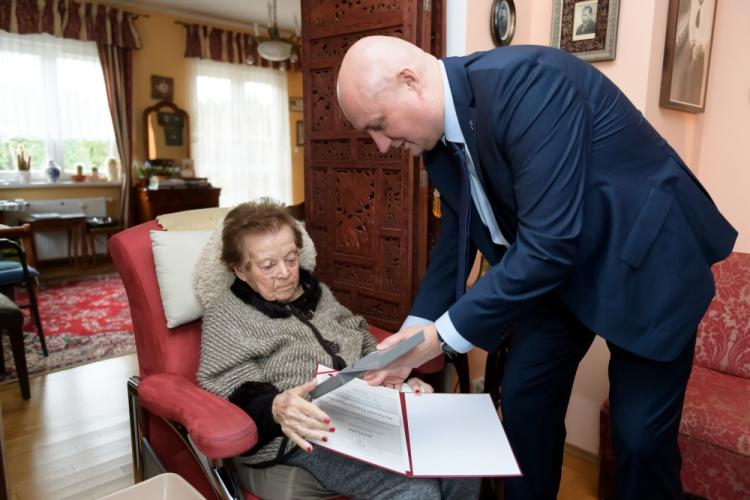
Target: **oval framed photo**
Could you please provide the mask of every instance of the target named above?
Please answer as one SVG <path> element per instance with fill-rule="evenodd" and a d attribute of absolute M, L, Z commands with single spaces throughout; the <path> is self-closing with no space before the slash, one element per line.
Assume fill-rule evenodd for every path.
<path fill-rule="evenodd" d="M 496 46 L 504 46 L 509 45 L 515 32 L 516 16 L 515 8 L 513 0 L 493 0 L 490 18 L 490 28 L 493 40 Z"/>

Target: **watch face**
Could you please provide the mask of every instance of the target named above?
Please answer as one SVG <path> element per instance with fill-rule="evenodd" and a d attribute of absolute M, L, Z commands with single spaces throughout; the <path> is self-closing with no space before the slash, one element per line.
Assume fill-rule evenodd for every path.
<path fill-rule="evenodd" d="M 493 39 L 496 45 L 501 46 L 510 44 L 515 30 L 515 9 L 513 0 L 494 0 L 491 11 L 490 27 Z"/>

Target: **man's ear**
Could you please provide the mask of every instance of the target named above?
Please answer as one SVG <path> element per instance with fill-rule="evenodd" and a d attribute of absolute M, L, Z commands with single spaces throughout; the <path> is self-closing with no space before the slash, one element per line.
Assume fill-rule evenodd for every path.
<path fill-rule="evenodd" d="M 406 85 L 409 89 L 414 90 L 421 92 L 422 82 L 418 74 L 410 68 L 406 67 L 400 70 L 397 74 L 397 80 L 399 84 Z"/>

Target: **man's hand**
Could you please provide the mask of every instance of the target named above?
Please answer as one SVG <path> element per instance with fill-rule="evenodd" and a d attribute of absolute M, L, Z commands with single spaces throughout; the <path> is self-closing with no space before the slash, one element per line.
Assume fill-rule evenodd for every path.
<path fill-rule="evenodd" d="M 316 380 L 314 379 L 306 384 L 289 389 L 277 395 L 272 401 L 272 412 L 274 420 L 279 423 L 283 432 L 296 444 L 307 452 L 312 452 L 312 446 L 306 439 L 312 438 L 327 441 L 327 432 L 331 432 L 335 429 L 331 425 L 329 417 L 315 405 L 305 399 L 308 393 L 312 391 L 317 385 Z"/>
<path fill-rule="evenodd" d="M 380 385 L 399 384 L 404 381 L 412 368 L 419 366 L 440 354 L 441 350 L 437 337 L 437 333 L 434 324 L 428 324 L 409 327 L 390 336 L 376 347 L 380 350 L 387 348 L 406 340 L 420 331 L 424 332 L 425 340 L 409 352 L 389 365 L 386 369 L 367 372 L 363 378 L 371 385 Z"/>

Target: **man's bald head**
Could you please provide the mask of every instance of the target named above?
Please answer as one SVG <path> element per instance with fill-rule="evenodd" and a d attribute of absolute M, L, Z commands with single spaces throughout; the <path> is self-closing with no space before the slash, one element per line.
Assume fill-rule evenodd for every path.
<path fill-rule="evenodd" d="M 381 150 L 396 147 L 408 148 L 412 154 L 418 154 L 425 149 L 431 149 L 442 134 L 443 95 L 441 70 L 435 57 L 416 46 L 399 38 L 383 36 L 373 36 L 360 39 L 345 54 L 338 74 L 337 93 L 339 104 L 344 114 L 358 130 L 368 131 Z M 384 127 L 391 127 L 387 139 L 381 135 L 377 137 L 373 132 L 381 132 Z M 409 135 L 400 129 L 407 125 L 417 126 Z"/>
<path fill-rule="evenodd" d="M 418 47 L 399 38 L 383 36 L 372 36 L 360 39 L 348 50 L 344 57 L 340 68 L 337 88 L 340 100 L 350 94 L 350 86 L 354 86 L 369 98 L 395 83 L 393 79 L 400 68 L 406 67 L 423 66 L 425 57 L 430 58 L 431 56 Z"/>

